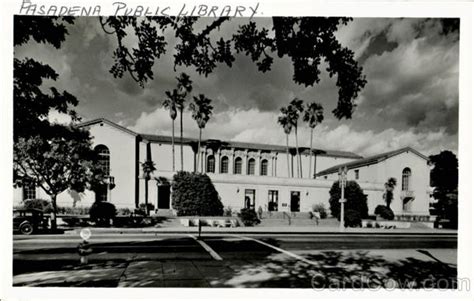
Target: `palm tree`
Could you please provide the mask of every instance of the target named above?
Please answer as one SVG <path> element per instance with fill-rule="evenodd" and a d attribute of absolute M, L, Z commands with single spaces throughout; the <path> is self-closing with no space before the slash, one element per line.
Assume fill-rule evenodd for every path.
<path fill-rule="evenodd" d="M 185 105 L 186 98 L 188 94 L 192 91 L 192 82 L 189 76 L 185 73 L 181 73 L 179 77 L 175 78 L 178 80 L 178 91 L 181 97 L 180 96 L 177 103 L 177 107 L 180 113 L 180 155 L 181 171 L 183 171 L 184 160 L 183 157 L 183 113 Z"/>
<path fill-rule="evenodd" d="M 143 173 L 143 177 L 145 180 L 145 210 L 147 216 L 149 214 L 148 201 L 148 181 L 150 180 L 152 172 L 156 171 L 155 163 L 154 162 L 150 160 L 146 160 L 145 162 L 141 163 L 141 165 Z"/>
<path fill-rule="evenodd" d="M 390 208 L 390 205 L 393 199 L 393 191 L 397 183 L 396 179 L 392 177 L 390 178 L 389 178 L 385 184 L 384 184 L 386 192 L 385 192 L 384 196 L 387 207 Z"/>
<path fill-rule="evenodd" d="M 311 130 L 310 143 L 310 151 L 309 174 L 309 178 L 312 178 L 312 164 L 313 148 L 312 150 L 313 136 L 314 128 L 323 121 L 324 118 L 323 113 L 323 108 L 321 104 L 313 102 L 314 103 L 307 104 L 306 110 L 304 111 L 303 120 L 305 122 L 307 122 Z M 314 173 L 316 173 L 316 170 L 314 170 Z"/>
<path fill-rule="evenodd" d="M 172 144 L 172 167 L 173 173 L 175 170 L 175 155 L 174 138 L 175 134 L 174 133 L 174 122 L 177 116 L 177 102 L 179 102 L 179 100 L 180 96 L 177 89 L 173 89 L 173 92 L 166 91 L 167 98 L 163 101 L 163 105 L 167 110 L 168 108 L 170 115 L 171 120 L 172 118 L 172 140 L 171 138 Z"/>
<path fill-rule="evenodd" d="M 300 115 L 304 110 L 303 104 L 303 100 L 296 98 L 294 98 L 290 103 L 289 107 L 288 105 L 290 123 L 291 123 L 295 130 L 295 139 L 297 155 L 298 163 L 298 177 L 302 177 L 302 166 L 301 155 L 299 151 L 298 144 L 298 135 L 297 137 L 298 122 Z"/>
<path fill-rule="evenodd" d="M 212 114 L 213 107 L 211 104 L 212 100 L 206 97 L 202 94 L 199 94 L 199 97 L 193 96 L 194 103 L 190 103 L 189 108 L 192 113 L 192 117 L 196 122 L 198 126 L 199 130 L 198 151 L 197 164 L 198 170 L 199 168 L 201 152 L 200 151 L 201 147 L 202 129 L 204 129 Z"/>
<path fill-rule="evenodd" d="M 291 177 L 290 168 L 289 146 L 289 136 L 291 132 L 292 128 L 292 125 L 290 121 L 288 109 L 287 107 L 282 107 L 280 110 L 281 114 L 278 118 L 278 123 L 282 126 L 284 131 L 286 135 L 287 158 L 287 163 L 288 177 Z"/>

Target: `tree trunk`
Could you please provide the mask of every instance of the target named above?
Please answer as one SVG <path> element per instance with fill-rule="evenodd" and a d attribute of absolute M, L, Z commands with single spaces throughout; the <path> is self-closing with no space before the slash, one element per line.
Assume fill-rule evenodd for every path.
<path fill-rule="evenodd" d="M 148 179 L 145 179 L 145 211 L 147 217 L 149 215 L 148 200 Z"/>
<path fill-rule="evenodd" d="M 311 180 L 312 176 L 312 159 L 313 153 L 312 149 L 313 137 L 313 128 L 311 128 L 310 143 L 310 147 L 309 164 L 309 177 Z"/>
<path fill-rule="evenodd" d="M 200 172 L 200 168 L 201 154 L 201 144 L 202 134 L 202 130 L 203 129 L 199 128 L 199 136 L 198 143 L 197 160 L 197 171 Z"/>
<path fill-rule="evenodd" d="M 56 201 L 57 195 L 55 194 L 53 195 L 51 195 L 51 199 L 53 210 L 51 214 L 51 229 L 53 232 L 57 230 L 57 217 L 56 219 L 57 211 L 57 205 Z"/>
<path fill-rule="evenodd" d="M 172 119 L 172 135 L 171 139 L 172 143 L 172 167 L 173 173 L 175 170 L 175 153 L 174 136 L 174 131 L 175 133 L 174 126 L 174 119 Z"/>
<path fill-rule="evenodd" d="M 181 108 L 180 111 L 180 165 L 181 169 L 179 170 L 183 171 L 184 160 L 183 153 L 183 108 Z"/>
<path fill-rule="evenodd" d="M 296 146 L 297 162 L 297 171 L 298 177 L 301 177 L 302 174 L 301 169 L 301 159 L 298 146 L 297 132 L 297 128 L 295 125 L 295 142 Z"/>
<path fill-rule="evenodd" d="M 287 134 L 286 137 L 287 154 L 287 167 L 288 175 L 289 179 L 291 177 L 290 168 L 290 162 L 289 145 L 289 134 Z"/>

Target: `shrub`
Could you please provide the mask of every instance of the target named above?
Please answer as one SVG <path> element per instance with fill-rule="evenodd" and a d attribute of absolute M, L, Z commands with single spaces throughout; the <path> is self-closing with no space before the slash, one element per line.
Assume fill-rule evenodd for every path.
<path fill-rule="evenodd" d="M 260 223 L 260 221 L 258 218 L 257 214 L 254 209 L 243 208 L 238 215 L 242 222 L 245 226 L 252 226 L 256 225 Z"/>
<path fill-rule="evenodd" d="M 89 214 L 90 208 L 88 207 L 58 207 L 57 213 L 59 214 L 72 215 L 85 215 Z"/>
<path fill-rule="evenodd" d="M 229 206 L 225 208 L 223 214 L 224 216 L 228 216 L 228 217 L 232 216 L 232 208 Z"/>
<path fill-rule="evenodd" d="M 347 181 L 345 189 L 345 195 L 346 201 L 344 206 L 346 211 L 353 210 L 359 213 L 360 218 L 366 218 L 368 215 L 367 197 L 356 181 Z M 339 186 L 339 181 L 335 181 L 330 190 L 330 209 L 332 216 L 336 217 L 340 220 L 340 203 L 341 189 Z"/>
<path fill-rule="evenodd" d="M 395 216 L 392 210 L 386 206 L 382 205 L 378 205 L 375 209 L 374 214 L 379 216 L 387 220 L 393 220 Z"/>
<path fill-rule="evenodd" d="M 178 216 L 223 216 L 223 207 L 218 194 L 210 178 L 206 174 L 202 174 L 180 171 L 174 175 L 172 186 L 172 203 L 173 207 L 176 211 Z"/>
<path fill-rule="evenodd" d="M 22 201 L 22 207 L 25 209 L 37 209 L 42 211 L 45 213 L 49 213 L 53 211 L 53 209 L 50 201 L 49 200 L 41 199 L 27 199 Z"/>
<path fill-rule="evenodd" d="M 327 212 L 324 204 L 322 203 L 317 203 L 319 204 L 314 204 L 312 207 L 312 212 L 319 212 L 321 220 L 327 217 Z"/>
<path fill-rule="evenodd" d="M 356 210 L 352 209 L 348 209 L 348 210 L 344 212 L 344 221 L 345 227 L 361 227 L 362 225 L 362 221 L 360 213 Z"/>
<path fill-rule="evenodd" d="M 115 205 L 109 202 L 94 202 L 89 211 L 91 221 L 92 220 L 97 225 L 105 226 L 109 226 L 110 224 L 110 220 L 116 217 L 116 209 Z"/>

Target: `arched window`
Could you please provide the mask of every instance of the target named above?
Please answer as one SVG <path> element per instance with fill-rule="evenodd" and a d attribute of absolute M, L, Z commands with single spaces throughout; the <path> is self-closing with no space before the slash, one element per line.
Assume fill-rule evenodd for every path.
<path fill-rule="evenodd" d="M 209 155 L 207 158 L 206 172 L 210 173 L 214 173 L 215 171 L 215 159 L 213 155 Z"/>
<path fill-rule="evenodd" d="M 242 159 L 240 157 L 236 157 L 238 158 L 235 158 L 234 165 L 234 174 L 242 174 Z"/>
<path fill-rule="evenodd" d="M 402 191 L 408 191 L 410 188 L 410 184 L 411 172 L 410 168 L 404 168 L 402 174 Z"/>
<path fill-rule="evenodd" d="M 261 161 L 260 175 L 265 176 L 268 174 L 268 160 L 265 159 Z"/>
<path fill-rule="evenodd" d="M 99 166 L 101 166 L 103 170 L 106 175 L 110 175 L 110 152 L 108 148 L 104 145 L 100 144 L 102 145 L 97 145 L 95 148 L 95 152 L 97 153 Z"/>
<path fill-rule="evenodd" d="M 248 160 L 247 173 L 249 175 L 254 175 L 255 173 L 255 159 L 251 158 Z"/>
<path fill-rule="evenodd" d="M 220 173 L 228 173 L 229 161 L 228 157 L 226 156 L 225 156 L 221 158 Z"/>

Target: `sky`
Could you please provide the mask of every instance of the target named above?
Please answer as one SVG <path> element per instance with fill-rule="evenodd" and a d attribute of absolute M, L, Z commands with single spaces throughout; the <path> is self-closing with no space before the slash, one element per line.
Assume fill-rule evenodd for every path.
<path fill-rule="evenodd" d="M 356 18 L 346 26 L 339 27 L 336 36 L 341 43 L 353 51 L 366 76 L 367 84 L 355 101 L 358 105 L 352 118 L 339 120 L 331 113 L 337 102 L 336 77 L 330 78 L 322 65 L 321 81 L 315 86 L 296 85 L 292 80 L 292 66 L 290 60 L 276 58 L 270 72 L 261 73 L 250 59 L 238 54 L 232 68 L 220 64 L 208 77 L 198 75 L 193 68 L 173 68 L 173 46 L 176 41 L 170 31 L 164 33 L 169 43 L 168 52 L 153 66 L 154 78 L 142 88 L 126 74 L 122 79 L 115 79 L 109 71 L 112 66 L 112 53 L 116 46 L 114 37 L 104 33 L 97 18 L 82 17 L 68 27 L 69 34 L 59 50 L 48 45 L 31 42 L 15 49 L 15 58 L 32 57 L 53 67 L 60 76 L 55 83 L 47 83 L 74 95 L 80 100 L 76 110 L 84 121 L 103 117 L 140 133 L 171 135 L 171 120 L 167 111 L 161 106 L 166 92 L 176 86 L 175 77 L 181 72 L 187 72 L 193 81 L 193 96 L 202 93 L 213 100 L 214 112 L 203 133 L 203 138 L 285 145 L 285 134 L 277 122 L 279 108 L 287 105 L 295 97 L 311 102 L 320 102 L 324 108 L 324 120 L 314 131 L 313 148 L 350 151 L 366 156 L 410 146 L 426 155 L 436 154 L 443 150 L 458 151 L 458 112 L 459 42 L 457 33 L 442 34 L 440 19 L 420 19 Z M 187 110 L 184 117 L 184 137 L 198 137 L 198 128 Z M 301 122 L 298 131 L 299 146 L 309 146 L 310 130 Z M 228 36 L 246 19 L 235 19 L 221 28 L 219 35 Z M 257 25 L 271 28 L 271 18 L 256 18 Z M 66 122 L 68 118 L 52 112 L 49 119 L 59 122 Z M 294 135 L 289 142 L 294 144 Z"/>

